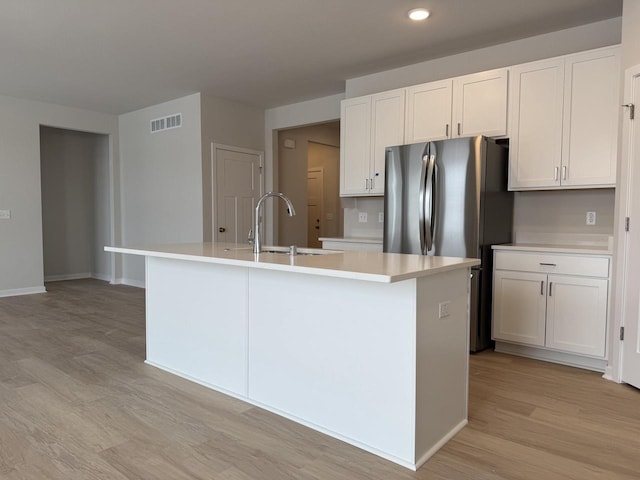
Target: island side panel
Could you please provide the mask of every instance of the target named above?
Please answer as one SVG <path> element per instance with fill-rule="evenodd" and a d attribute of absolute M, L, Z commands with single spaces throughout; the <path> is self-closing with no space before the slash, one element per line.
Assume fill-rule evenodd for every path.
<path fill-rule="evenodd" d="M 461 269 L 418 279 L 417 364 L 416 462 L 418 467 L 422 464 L 467 423 L 468 387 L 469 324 L 469 269 Z M 449 315 L 439 319 L 439 303 L 449 302 Z"/>
<path fill-rule="evenodd" d="M 409 467 L 414 464 L 415 406 L 415 349 L 416 279 L 390 284 L 289 273 L 251 270 L 249 274 L 250 293 L 249 322 L 249 396 L 251 400 L 368 450 Z"/>
<path fill-rule="evenodd" d="M 147 363 L 151 364 L 217 389 L 246 397 L 247 361 L 247 311 L 248 279 L 247 268 L 152 257 L 147 257 L 146 290 L 146 315 Z"/>

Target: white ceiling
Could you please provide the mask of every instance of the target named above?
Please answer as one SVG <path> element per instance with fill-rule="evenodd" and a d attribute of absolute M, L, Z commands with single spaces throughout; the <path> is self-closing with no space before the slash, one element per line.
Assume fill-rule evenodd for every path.
<path fill-rule="evenodd" d="M 119 114 L 200 91 L 258 106 L 271 107 L 342 92 L 346 79 L 425 60 L 614 17 L 622 14 L 622 0 L 0 0 L 0 94 Z M 407 10 L 422 5 L 432 10 L 432 18 L 418 25 L 407 20 Z"/>

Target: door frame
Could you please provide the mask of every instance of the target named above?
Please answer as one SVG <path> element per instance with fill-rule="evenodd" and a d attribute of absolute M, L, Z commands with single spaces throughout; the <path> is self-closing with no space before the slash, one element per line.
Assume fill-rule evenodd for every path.
<path fill-rule="evenodd" d="M 325 229 L 321 227 L 323 227 L 325 220 L 325 214 L 324 175 L 324 167 L 311 167 L 307 166 L 307 196 L 306 200 L 307 206 L 307 233 L 309 230 L 309 218 L 308 207 L 309 203 L 308 178 L 310 172 L 319 172 L 321 176 L 322 180 L 321 192 L 320 213 L 320 233 L 322 234 Z M 310 238 L 307 238 L 307 247 L 310 242 Z"/>
<path fill-rule="evenodd" d="M 630 216 L 631 212 L 633 173 L 633 159 L 634 155 L 632 134 L 634 129 L 626 108 L 621 107 L 622 138 L 621 147 L 619 179 L 616 191 L 615 247 L 615 257 L 613 281 L 614 299 L 614 304 L 610 311 L 611 324 L 609 333 L 611 339 L 609 361 L 604 374 L 605 378 L 621 383 L 623 366 L 623 343 L 620 339 L 619 331 L 625 324 L 626 292 L 626 285 L 629 251 L 630 247 L 627 232 L 625 228 L 625 218 Z M 632 103 L 633 93 L 632 87 L 634 78 L 640 77 L 640 64 L 626 69 L 624 73 L 624 93 L 622 104 Z M 638 100 L 640 105 L 640 92 L 637 92 Z"/>
<path fill-rule="evenodd" d="M 218 151 L 222 150 L 254 155 L 258 156 L 259 168 L 259 173 L 258 186 L 260 195 L 264 194 L 265 175 L 264 172 L 264 151 L 260 151 L 242 147 L 232 146 L 224 144 L 212 142 L 211 145 L 211 207 L 211 239 L 214 243 L 216 238 L 215 231 L 216 220 L 217 172 L 217 161 Z M 269 225 L 267 217 L 268 213 L 265 208 L 263 215 L 265 226 Z"/>

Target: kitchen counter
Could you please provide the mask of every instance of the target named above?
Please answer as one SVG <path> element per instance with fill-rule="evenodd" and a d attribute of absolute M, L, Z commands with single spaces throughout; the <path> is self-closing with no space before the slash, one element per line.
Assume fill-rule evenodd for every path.
<path fill-rule="evenodd" d="M 612 253 L 611 249 L 605 246 L 591 245 L 557 245 L 547 244 L 525 243 L 514 244 L 494 245 L 492 248 L 496 250 L 531 251 L 553 253 L 589 254 L 600 255 L 611 255 Z"/>
<path fill-rule="evenodd" d="M 300 255 L 292 256 L 280 253 L 262 253 L 256 256 L 252 251 L 252 246 L 220 243 L 196 243 L 188 244 L 167 245 L 154 247 L 104 247 L 107 252 L 141 255 L 153 257 L 195 261 L 206 263 L 241 266 L 260 269 L 294 272 L 332 277 L 355 279 L 376 282 L 389 283 L 436 274 L 461 268 L 468 268 L 480 264 L 479 260 L 447 257 L 431 257 L 427 256 L 355 251 L 343 252 L 330 252 L 318 250 L 316 255 Z"/>
<path fill-rule="evenodd" d="M 319 240 L 322 241 L 336 241 L 350 243 L 370 243 L 383 245 L 383 239 L 379 238 L 363 237 L 320 237 Z"/>
<path fill-rule="evenodd" d="M 363 252 L 345 252 L 292 256 L 275 253 L 253 254 L 250 246 L 208 243 L 136 248 L 106 247 L 107 251 L 146 257 L 146 363 L 270 411 L 361 448 L 414 471 L 466 425 L 468 393 L 469 289 L 470 267 L 479 264 L 477 260 Z"/>

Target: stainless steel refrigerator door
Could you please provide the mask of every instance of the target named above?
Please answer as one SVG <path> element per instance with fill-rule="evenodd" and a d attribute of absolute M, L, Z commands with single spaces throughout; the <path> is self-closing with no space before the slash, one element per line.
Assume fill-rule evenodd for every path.
<path fill-rule="evenodd" d="M 480 255 L 479 243 L 481 218 L 480 198 L 483 181 L 486 146 L 483 137 L 470 137 L 443 141 L 431 142 L 431 154 L 435 153 L 436 169 L 434 221 L 435 225 L 433 243 L 433 248 L 429 251 L 429 255 L 476 258 Z"/>
<path fill-rule="evenodd" d="M 383 248 L 384 252 L 397 253 L 420 254 L 427 253 L 422 249 L 426 241 L 424 227 L 424 200 L 425 190 L 424 186 L 426 173 L 425 160 L 429 143 L 420 143 L 409 145 L 390 147 L 386 149 L 386 181 L 384 202 L 385 206 Z"/>

